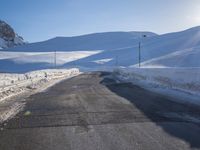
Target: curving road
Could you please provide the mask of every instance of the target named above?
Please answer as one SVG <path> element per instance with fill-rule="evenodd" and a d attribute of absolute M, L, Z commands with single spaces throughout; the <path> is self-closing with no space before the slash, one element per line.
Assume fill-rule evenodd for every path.
<path fill-rule="evenodd" d="M 33 95 L 27 99 L 27 103 L 25 109 L 14 118 L 2 125 L 3 129 L 0 132 L 0 150 L 135 150 L 143 149 L 152 150 L 169 150 L 200 149 L 200 108 L 196 106 L 177 103 L 164 96 L 146 90 L 130 83 L 117 83 L 109 73 L 101 72 L 94 72 L 92 73 L 86 73 L 61 82 L 44 92 Z"/>

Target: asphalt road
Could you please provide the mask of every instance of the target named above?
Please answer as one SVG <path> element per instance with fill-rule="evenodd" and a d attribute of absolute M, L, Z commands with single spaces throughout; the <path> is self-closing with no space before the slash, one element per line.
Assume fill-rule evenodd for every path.
<path fill-rule="evenodd" d="M 0 133 L 0 150 L 135 150 L 143 149 L 150 150 L 169 150 L 200 149 L 200 108 L 196 106 L 177 103 L 166 97 L 146 90 L 130 83 L 117 83 L 113 78 L 109 77 L 109 73 L 95 72 L 80 75 L 67 80 L 63 81 L 44 92 L 33 95 L 28 98 L 25 109 L 14 118 L 3 124 Z"/>

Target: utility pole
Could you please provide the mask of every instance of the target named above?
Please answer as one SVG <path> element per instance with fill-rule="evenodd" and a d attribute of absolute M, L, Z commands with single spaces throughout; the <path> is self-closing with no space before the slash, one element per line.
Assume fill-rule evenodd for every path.
<path fill-rule="evenodd" d="M 56 56 L 57 58 L 57 53 L 55 49 L 54 54 L 54 66 L 56 70 L 57 64 L 57 60 Z"/>
<path fill-rule="evenodd" d="M 138 55 L 138 59 L 139 69 L 141 66 L 141 41 L 139 41 L 139 48 Z M 147 35 L 142 35 L 142 39 L 143 38 L 147 37 Z"/>
<path fill-rule="evenodd" d="M 139 69 L 141 66 L 141 42 L 139 42 L 139 53 L 137 54 L 139 54 L 138 58 L 139 64 Z"/>

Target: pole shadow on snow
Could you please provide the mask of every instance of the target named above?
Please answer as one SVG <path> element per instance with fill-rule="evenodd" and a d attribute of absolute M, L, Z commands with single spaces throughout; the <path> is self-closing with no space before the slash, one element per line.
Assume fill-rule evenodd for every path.
<path fill-rule="evenodd" d="M 124 98 L 130 102 L 135 107 L 140 111 L 151 121 L 162 128 L 166 133 L 174 137 L 181 139 L 189 144 L 191 148 L 200 148 L 200 122 L 195 122 L 190 118 L 198 118 L 199 121 L 200 119 L 200 108 L 191 104 L 183 104 L 175 102 L 164 96 L 144 89 L 131 83 L 116 83 L 114 79 L 113 81 L 109 78 L 104 78 L 100 83 L 106 86 L 110 91 L 123 98 Z M 144 122 L 141 120 L 135 120 L 135 122 Z M 101 75 L 99 76 L 103 76 L 105 75 Z"/>

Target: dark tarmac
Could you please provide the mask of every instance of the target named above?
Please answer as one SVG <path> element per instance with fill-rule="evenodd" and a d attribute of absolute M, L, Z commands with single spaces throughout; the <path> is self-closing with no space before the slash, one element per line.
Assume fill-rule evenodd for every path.
<path fill-rule="evenodd" d="M 94 72 L 92 73 L 86 73 L 63 81 L 43 92 L 31 96 L 27 99 L 27 103 L 24 110 L 19 113 L 15 117 L 4 124 L 0 133 L 0 150 L 171 150 L 200 149 L 200 107 L 190 104 L 181 104 L 176 102 L 171 99 L 159 94 L 151 92 L 130 83 L 117 83 L 108 72 Z"/>

